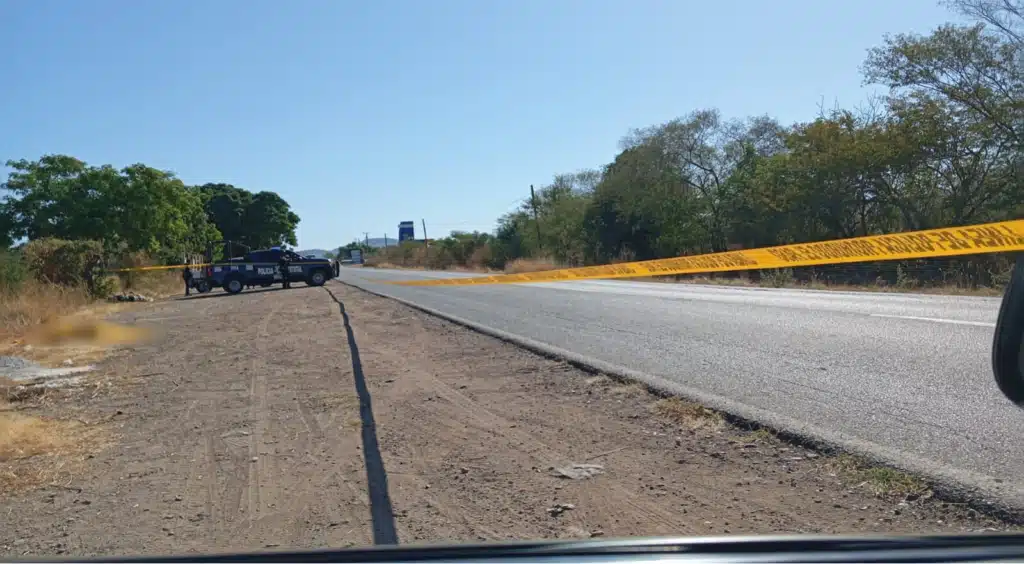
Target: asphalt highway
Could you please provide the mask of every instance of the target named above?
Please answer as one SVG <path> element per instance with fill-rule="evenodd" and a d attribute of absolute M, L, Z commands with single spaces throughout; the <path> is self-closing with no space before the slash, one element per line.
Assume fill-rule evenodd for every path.
<path fill-rule="evenodd" d="M 1018 433 L 1024 430 L 1024 414 L 1001 395 L 993 382 L 990 358 L 992 336 L 999 305 L 997 298 L 769 289 L 621 281 L 591 281 L 455 287 L 403 287 L 383 283 L 401 279 L 467 276 L 455 273 L 343 268 L 339 280 L 590 358 L 665 379 L 747 413 L 759 414 L 796 431 L 838 441 L 897 464 L 997 496 L 1013 505 L 1024 507 L 1024 453 Z"/>

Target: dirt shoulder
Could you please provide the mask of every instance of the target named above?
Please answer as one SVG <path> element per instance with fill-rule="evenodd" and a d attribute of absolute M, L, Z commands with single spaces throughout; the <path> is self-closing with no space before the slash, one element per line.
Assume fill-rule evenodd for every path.
<path fill-rule="evenodd" d="M 641 388 L 583 372 L 381 298 L 333 282 L 324 288 L 254 291 L 231 297 L 221 293 L 149 304 L 118 315 L 121 320 L 161 329 L 160 340 L 111 356 L 85 387 L 48 394 L 46 401 L 27 400 L 18 412 L 80 422 L 106 439 L 31 490 L 3 493 L 0 547 L 7 556 L 158 554 L 333 547 L 399 542 L 758 533 L 815 533 L 952 532 L 1007 529 L 1006 525 L 970 510 L 931 499 L 923 485 L 902 475 L 858 467 L 851 459 L 826 459 L 762 433 L 736 429 L 697 405 L 654 397 Z M 5 461 L 4 471 L 18 473 L 39 463 L 39 456 Z"/>

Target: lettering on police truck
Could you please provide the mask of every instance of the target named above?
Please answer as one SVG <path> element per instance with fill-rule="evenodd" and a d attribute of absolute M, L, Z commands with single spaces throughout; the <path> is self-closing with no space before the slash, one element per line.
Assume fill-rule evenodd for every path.
<path fill-rule="evenodd" d="M 289 272 L 296 273 L 301 273 L 302 271 L 302 267 L 300 266 L 289 266 Z"/>
<path fill-rule="evenodd" d="M 276 273 L 276 268 L 270 267 L 258 267 L 257 271 L 259 275 L 272 275 Z"/>

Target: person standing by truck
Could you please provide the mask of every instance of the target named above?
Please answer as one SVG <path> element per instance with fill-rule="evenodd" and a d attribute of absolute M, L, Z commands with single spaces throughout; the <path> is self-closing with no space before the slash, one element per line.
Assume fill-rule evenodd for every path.
<path fill-rule="evenodd" d="M 278 262 L 279 271 L 282 278 L 282 285 L 283 289 L 290 289 L 290 262 L 286 254 L 282 254 Z"/>
<path fill-rule="evenodd" d="M 191 265 L 185 264 L 182 274 L 185 286 L 185 296 L 189 296 L 192 285 L 193 274 L 191 269 Z"/>

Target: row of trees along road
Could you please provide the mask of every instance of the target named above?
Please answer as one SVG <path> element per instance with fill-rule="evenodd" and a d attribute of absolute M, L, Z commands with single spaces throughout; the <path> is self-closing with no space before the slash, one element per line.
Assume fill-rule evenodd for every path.
<path fill-rule="evenodd" d="M 35 161 L 22 160 L 6 162 L 10 171 L 0 201 L 0 236 L 8 249 L 15 243 L 27 240 L 32 244 L 45 241 L 50 244 L 35 247 L 50 249 L 88 248 L 92 256 L 113 265 L 129 257 L 142 257 L 163 264 L 179 264 L 183 257 L 202 253 L 209 242 L 229 238 L 256 248 L 285 243 L 296 245 L 295 232 L 299 219 L 284 199 L 272 192 L 253 193 L 228 184 L 186 185 L 172 173 L 140 164 L 117 169 L 109 165 L 93 166 L 68 155 L 46 155 Z M 58 242 L 87 242 L 91 244 L 72 246 Z M 47 262 L 46 258 L 35 257 L 28 262 Z M 74 273 L 72 279 L 82 278 Z"/>
<path fill-rule="evenodd" d="M 637 260 L 967 224 L 1021 217 L 1024 206 L 1021 151 L 1024 143 L 1024 0 L 957 0 L 949 6 L 970 20 L 970 24 L 947 24 L 926 35 L 893 35 L 868 52 L 862 71 L 866 83 L 887 87 L 888 93 L 855 110 L 834 109 L 807 123 L 784 125 L 767 116 L 728 120 L 714 109 L 702 109 L 664 123 L 631 131 L 621 142 L 621 152 L 604 168 L 558 175 L 537 193 L 538 228 L 530 202 L 500 219 L 496 235 L 459 233 L 436 244 L 429 259 L 433 266 L 461 265 L 500 268 L 516 258 L 547 258 L 568 266 Z M 1005 261 L 989 258 L 903 264 L 924 282 L 991 284 L 993 273 L 1005 271 Z M 874 282 L 878 276 L 897 276 L 895 264 L 817 269 L 814 275 L 844 282 Z M 407 261 L 417 248 L 392 250 L 390 259 Z"/>

